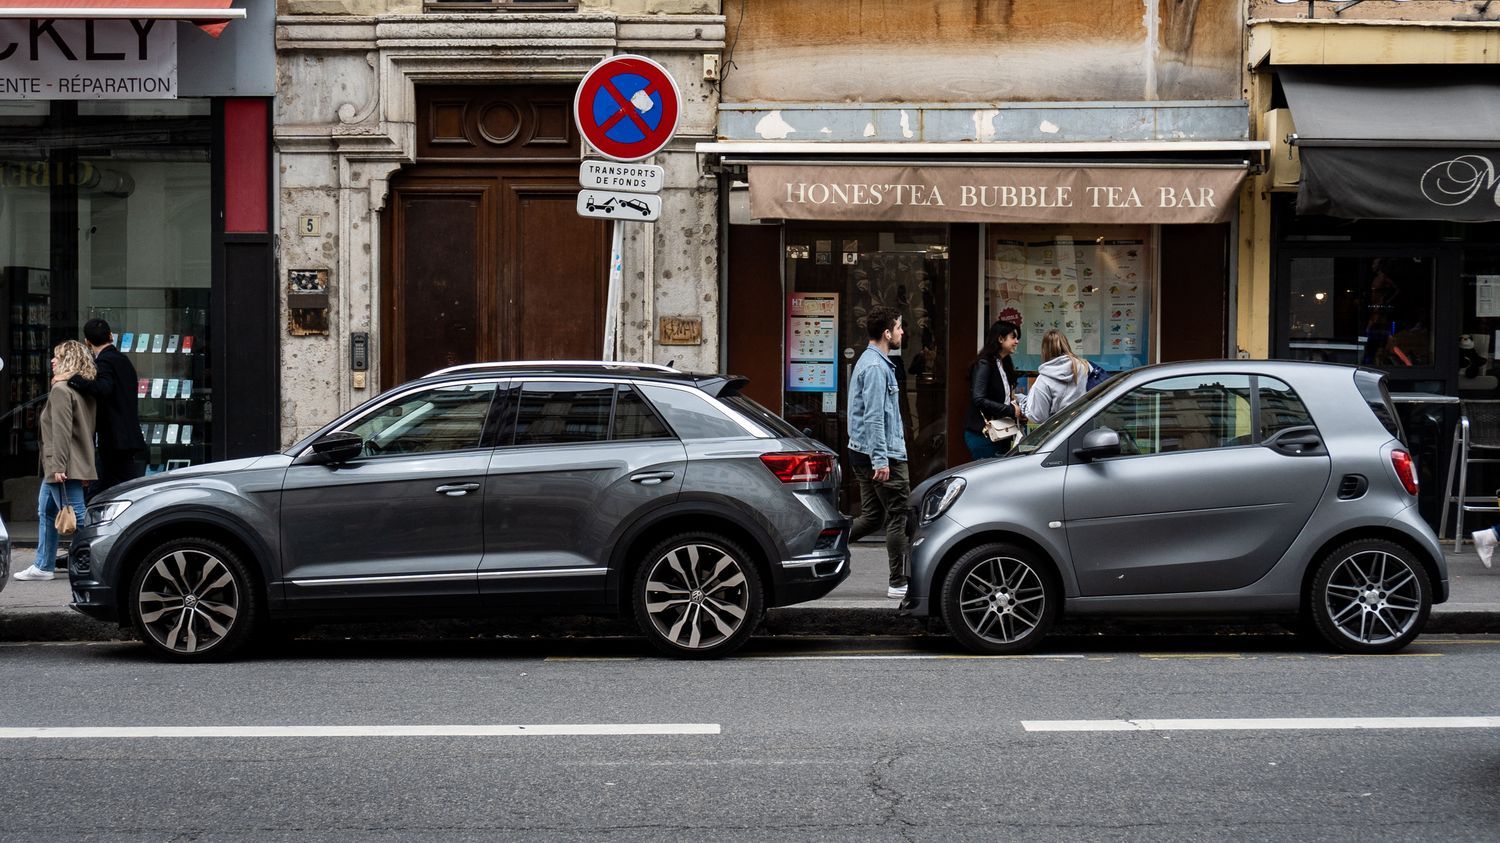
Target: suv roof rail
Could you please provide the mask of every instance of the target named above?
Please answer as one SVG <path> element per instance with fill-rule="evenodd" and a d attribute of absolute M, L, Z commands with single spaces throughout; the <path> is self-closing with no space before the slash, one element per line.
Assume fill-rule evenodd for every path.
<path fill-rule="evenodd" d="M 530 361 L 500 361 L 457 365 L 434 371 L 424 377 L 430 377 L 464 371 L 516 368 L 605 368 L 646 370 L 675 373 L 679 371 L 668 366 L 650 363 L 625 361 L 581 360 L 534 360 Z"/>

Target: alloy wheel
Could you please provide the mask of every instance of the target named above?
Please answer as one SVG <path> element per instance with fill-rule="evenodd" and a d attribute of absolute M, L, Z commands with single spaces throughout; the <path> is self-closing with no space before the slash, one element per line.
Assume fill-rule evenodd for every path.
<path fill-rule="evenodd" d="M 1046 592 L 1039 574 L 1024 561 L 1011 557 L 993 557 L 976 563 L 965 577 L 960 588 L 958 606 L 965 623 L 974 634 L 987 641 L 1004 644 L 1014 643 L 1031 635 L 1042 621 L 1046 606 Z"/>
<path fill-rule="evenodd" d="M 1422 613 L 1422 586 L 1415 571 L 1406 560 L 1385 551 L 1370 549 L 1351 554 L 1335 566 L 1324 588 L 1324 602 L 1328 620 L 1339 633 L 1353 641 L 1367 645 L 1389 644 L 1406 635 L 1418 621 Z"/>
<path fill-rule="evenodd" d="M 141 580 L 136 596 L 138 615 L 144 631 L 166 650 L 185 655 L 202 653 L 217 646 L 229 635 L 239 621 L 242 600 L 239 583 L 230 567 L 213 553 L 193 548 L 181 548 L 162 556 L 154 562 Z"/>
<path fill-rule="evenodd" d="M 710 649 L 724 643 L 740 630 L 749 615 L 751 595 L 743 562 L 723 549 L 709 544 L 691 543 L 671 548 L 652 564 L 645 581 L 645 609 L 655 630 L 667 641 L 676 646 L 690 650 Z"/>

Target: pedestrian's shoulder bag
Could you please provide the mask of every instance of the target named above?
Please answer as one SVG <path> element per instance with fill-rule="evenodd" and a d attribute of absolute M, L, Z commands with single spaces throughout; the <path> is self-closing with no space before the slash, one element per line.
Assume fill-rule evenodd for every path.
<path fill-rule="evenodd" d="M 61 535 L 71 535 L 77 530 L 77 520 L 75 511 L 71 505 L 64 504 L 60 509 L 54 521 L 54 525 L 57 531 Z"/>
<path fill-rule="evenodd" d="M 1085 385 L 1086 391 L 1091 390 L 1109 378 L 1109 373 L 1089 360 L 1089 368 Z"/>
<path fill-rule="evenodd" d="M 992 444 L 1008 446 L 1014 443 L 1021 433 L 1021 429 L 1016 420 L 1009 418 L 990 419 L 981 413 L 981 416 L 984 420 L 983 433 Z"/>

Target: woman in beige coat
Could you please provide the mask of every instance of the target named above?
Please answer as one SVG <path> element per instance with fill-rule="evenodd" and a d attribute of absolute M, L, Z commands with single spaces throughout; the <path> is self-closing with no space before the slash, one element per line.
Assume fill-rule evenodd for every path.
<path fill-rule="evenodd" d="M 16 580 L 51 580 L 55 574 L 55 560 L 59 537 L 54 521 L 62 506 L 71 506 L 81 524 L 85 514 L 82 482 L 97 479 L 94 447 L 95 408 L 93 399 L 74 390 L 66 384 L 75 373 L 91 380 L 97 375 L 92 356 L 83 344 L 73 339 L 57 345 L 51 362 L 53 375 L 50 392 L 39 418 L 42 483 L 38 503 L 39 529 L 36 561 L 30 568 L 15 575 Z"/>

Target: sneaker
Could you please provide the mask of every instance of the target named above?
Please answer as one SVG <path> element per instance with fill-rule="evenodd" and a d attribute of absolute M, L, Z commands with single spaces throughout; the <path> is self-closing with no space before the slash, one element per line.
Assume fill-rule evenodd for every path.
<path fill-rule="evenodd" d="M 1493 530 L 1488 528 L 1471 534 L 1478 556 L 1486 568 L 1491 568 L 1494 554 L 1497 544 L 1497 539 Z"/>
<path fill-rule="evenodd" d="M 904 599 L 907 594 L 907 585 L 900 586 L 888 586 L 887 595 L 888 599 Z"/>
<path fill-rule="evenodd" d="M 55 571 L 44 571 L 33 565 L 28 568 L 14 575 L 13 579 L 20 581 L 41 581 L 54 579 Z"/>

